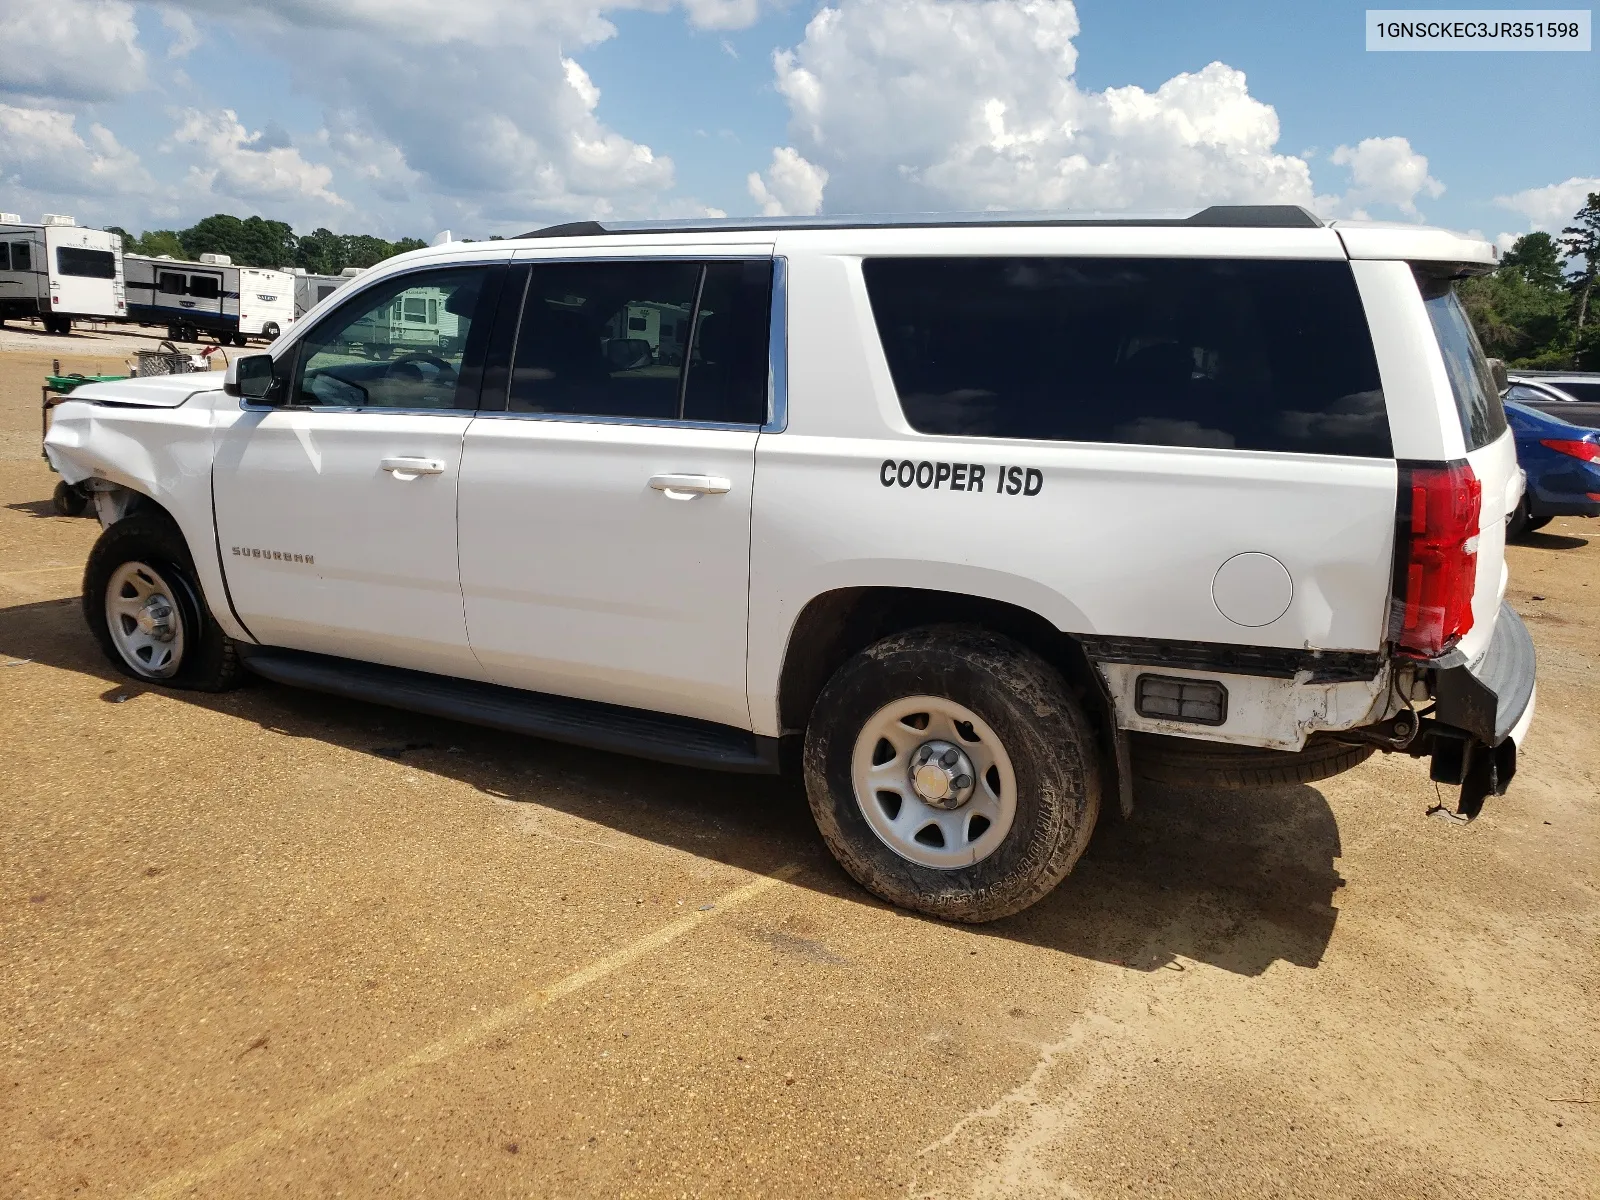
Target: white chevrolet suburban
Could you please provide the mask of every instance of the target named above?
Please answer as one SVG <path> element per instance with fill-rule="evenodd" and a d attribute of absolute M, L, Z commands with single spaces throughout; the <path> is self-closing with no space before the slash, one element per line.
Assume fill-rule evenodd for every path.
<path fill-rule="evenodd" d="M 821 834 L 850 875 L 890 902 L 950 920 L 987 921 L 1033 904 L 1071 871 L 1103 810 L 1130 808 L 1135 777 L 1218 787 L 1311 782 L 1383 750 L 1425 758 L 1468 816 L 1508 786 L 1534 707 L 1534 648 L 1521 620 L 1505 604 L 1504 522 L 1523 486 L 1497 390 L 1451 281 L 1494 267 L 1489 244 L 1436 229 L 1324 221 L 1293 207 L 1216 207 L 1185 216 L 1111 219 L 1025 216 L 570 224 L 501 242 L 440 245 L 388 260 L 318 306 L 270 349 L 219 374 L 85 385 L 56 408 L 46 452 L 64 478 L 91 490 L 104 528 L 84 573 L 84 613 L 111 662 L 137 678 L 177 687 L 227 689 L 246 671 L 283 683 L 659 760 L 734 771 L 800 769 Z"/>

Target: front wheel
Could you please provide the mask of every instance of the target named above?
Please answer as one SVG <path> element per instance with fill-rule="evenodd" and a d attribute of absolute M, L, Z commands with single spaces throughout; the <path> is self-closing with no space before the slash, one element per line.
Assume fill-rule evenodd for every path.
<path fill-rule="evenodd" d="M 1088 843 L 1099 811 L 1100 783 L 1095 739 L 1085 716 L 1055 669 L 1019 644 L 988 631 L 961 627 L 931 627 L 885 638 L 846 663 L 827 684 L 816 704 L 805 736 L 804 773 L 810 805 L 822 836 L 841 865 L 868 890 L 896 905 L 942 919 L 974 923 L 1005 917 L 1039 901 L 1068 874 Z"/>
<path fill-rule="evenodd" d="M 195 578 L 193 562 L 180 531 L 164 513 L 137 512 L 106 528 L 91 551 L 84 575 L 83 606 L 86 620 L 107 658 L 122 672 L 145 682 L 209 691 L 227 690 L 239 683 L 240 665 L 233 643 L 210 616 Z"/>

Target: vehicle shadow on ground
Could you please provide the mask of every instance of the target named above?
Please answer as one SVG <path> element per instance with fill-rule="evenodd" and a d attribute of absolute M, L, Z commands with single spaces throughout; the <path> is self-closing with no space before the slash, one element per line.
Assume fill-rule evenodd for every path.
<path fill-rule="evenodd" d="M 1588 539 L 1580 536 L 1537 532 L 1529 532 L 1522 535 L 1511 544 L 1537 548 L 1568 550 L 1581 548 L 1588 545 Z"/>
<path fill-rule="evenodd" d="M 801 885 L 847 902 L 887 908 L 852 882 L 832 860 L 813 825 L 798 779 L 735 775 L 673 767 L 493 731 L 260 682 L 220 695 L 152 688 L 119 675 L 100 655 L 84 625 L 76 598 L 0 608 L 0 656 L 67 670 L 97 681 L 100 700 L 122 706 L 133 720 L 145 693 L 157 692 L 247 721 L 288 739 L 309 739 L 403 762 L 408 768 L 468 784 L 490 799 L 542 807 L 628 835 L 760 874 L 798 862 Z M 973 929 L 974 936 L 1005 938 L 1142 971 L 1181 967 L 1180 958 L 1255 976 L 1279 960 L 1307 968 L 1318 965 L 1333 932 L 1340 838 L 1333 813 L 1317 789 L 1300 786 L 1248 792 L 1141 790 L 1133 818 L 1104 820 L 1084 860 L 1055 892 L 1023 914 Z"/>
<path fill-rule="evenodd" d="M 51 500 L 9 503 L 5 506 L 8 510 L 36 517 L 59 517 L 63 516 L 56 511 Z"/>

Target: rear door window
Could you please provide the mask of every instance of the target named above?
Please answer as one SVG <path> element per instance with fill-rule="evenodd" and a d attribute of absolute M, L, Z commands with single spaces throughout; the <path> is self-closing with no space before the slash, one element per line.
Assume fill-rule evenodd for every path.
<path fill-rule="evenodd" d="M 1415 274 L 1445 365 L 1468 452 L 1490 445 L 1505 432 L 1507 425 L 1497 386 L 1470 321 L 1455 293 L 1452 281 L 1417 270 Z"/>
<path fill-rule="evenodd" d="M 102 279 L 114 279 L 116 275 L 116 262 L 113 252 L 86 248 L 61 246 L 56 249 L 57 267 L 60 275 Z"/>
<path fill-rule="evenodd" d="M 956 436 L 1171 445 L 1377 457 L 1393 456 L 1374 350 L 1349 264 L 1329 261 L 1067 258 L 884 258 L 863 263 L 874 316 L 905 416 L 918 432 Z"/>
<path fill-rule="evenodd" d="M 542 263 L 531 266 L 512 358 L 507 407 L 512 412 L 636 420 L 760 424 L 766 416 L 768 336 L 772 269 L 770 260 L 714 262 L 662 261 Z"/>

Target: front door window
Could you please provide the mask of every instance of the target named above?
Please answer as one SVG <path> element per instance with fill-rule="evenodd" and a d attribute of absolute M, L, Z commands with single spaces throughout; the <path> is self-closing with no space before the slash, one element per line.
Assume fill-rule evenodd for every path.
<path fill-rule="evenodd" d="M 404 275 L 354 297 L 323 320 L 302 343 L 291 404 L 304 407 L 446 410 L 470 410 L 476 407 L 475 385 L 463 382 L 463 362 L 490 271 L 476 267 Z"/>

